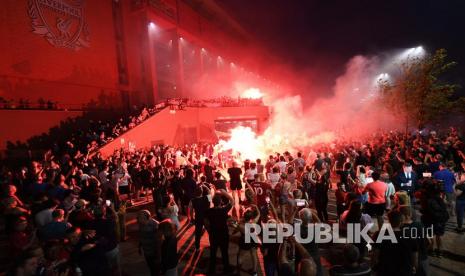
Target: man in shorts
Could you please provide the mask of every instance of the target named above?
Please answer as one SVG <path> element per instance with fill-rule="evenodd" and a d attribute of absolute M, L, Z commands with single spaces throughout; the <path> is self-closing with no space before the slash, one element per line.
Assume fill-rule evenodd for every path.
<path fill-rule="evenodd" d="M 373 182 L 367 184 L 364 189 L 363 193 L 368 193 L 368 201 L 365 206 L 366 213 L 373 217 L 376 217 L 378 224 L 380 230 L 383 223 L 383 217 L 385 209 L 386 203 L 386 193 L 387 187 L 386 183 L 380 181 L 380 173 L 376 171 L 372 173 Z"/>

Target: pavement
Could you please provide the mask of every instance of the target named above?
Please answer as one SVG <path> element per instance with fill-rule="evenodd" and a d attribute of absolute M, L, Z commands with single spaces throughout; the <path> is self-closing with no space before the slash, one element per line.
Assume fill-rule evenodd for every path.
<path fill-rule="evenodd" d="M 181 218 L 181 227 L 177 234 L 178 240 L 178 252 L 179 256 L 178 275 L 203 275 L 207 273 L 210 252 L 209 251 L 208 234 L 205 232 L 201 240 L 201 250 L 196 253 L 194 245 L 194 227 L 186 223 L 185 218 Z M 431 275 L 465 275 L 465 234 L 459 234 L 455 232 L 456 224 L 455 217 L 451 217 L 446 226 L 446 232 L 443 238 L 443 249 L 444 253 L 442 257 L 437 257 L 429 256 Z M 136 212 L 144 207 L 154 213 L 154 207 L 152 203 L 145 204 L 140 202 L 138 205 L 129 209 L 127 216 L 127 231 L 129 239 L 120 245 L 122 260 L 123 274 L 132 276 L 145 275 L 149 275 L 148 269 L 142 256 L 138 254 L 137 245 L 138 245 L 137 234 Z M 321 246 L 320 253 L 325 275 L 328 275 L 328 271 L 331 265 L 330 260 L 334 260 L 340 258 L 340 251 L 335 247 Z M 328 208 L 330 220 L 335 221 L 336 217 L 336 209 L 334 192 L 330 191 L 329 197 L 330 199 Z M 229 248 L 229 259 L 231 264 L 235 267 L 238 248 L 237 244 L 231 240 Z M 243 267 L 244 271 L 241 271 L 240 275 L 251 275 L 245 271 L 251 268 L 250 259 L 246 258 Z M 222 275 L 221 255 L 218 251 L 217 260 L 217 275 Z M 258 271 L 258 275 L 264 275 L 263 265 L 261 262 Z M 260 261 L 262 256 L 258 249 Z"/>

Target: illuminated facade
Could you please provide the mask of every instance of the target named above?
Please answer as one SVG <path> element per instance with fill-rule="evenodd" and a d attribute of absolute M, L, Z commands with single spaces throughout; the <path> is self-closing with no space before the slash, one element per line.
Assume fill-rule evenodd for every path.
<path fill-rule="evenodd" d="M 1 20 L 0 33 L 2 40 L 0 44 L 0 97 L 13 100 L 26 99 L 33 102 L 41 98 L 58 102 L 63 108 L 78 108 L 91 102 L 98 106 L 125 106 L 145 104 L 152 104 L 164 98 L 192 96 L 193 83 L 206 74 L 216 74 L 227 80 L 235 66 L 232 62 L 239 60 L 239 49 L 247 48 L 251 41 L 245 31 L 212 0 L 22 0 L 6 0 L 1 2 L 0 16 Z"/>

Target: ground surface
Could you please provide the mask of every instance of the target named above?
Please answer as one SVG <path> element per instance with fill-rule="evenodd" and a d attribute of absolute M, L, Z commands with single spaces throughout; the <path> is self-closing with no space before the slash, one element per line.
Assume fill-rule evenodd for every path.
<path fill-rule="evenodd" d="M 429 256 L 431 275 L 465 275 L 465 234 L 457 234 L 454 230 L 456 226 L 455 217 L 452 217 L 447 224 L 446 232 L 443 238 L 443 242 L 444 256 L 440 258 Z M 187 224 L 183 219 L 181 223 L 181 228 L 178 232 L 178 250 L 179 256 L 178 275 L 193 275 L 206 274 L 208 267 L 209 254 L 208 234 L 204 233 L 201 242 L 201 250 L 196 253 L 194 245 L 194 227 Z M 138 242 L 137 237 L 137 226 L 135 218 L 136 211 L 142 208 L 146 208 L 153 212 L 153 204 L 147 204 L 140 206 L 131 208 L 127 216 L 127 227 L 129 239 L 121 244 L 122 266 L 125 275 L 137 276 L 140 275 L 149 275 L 148 269 L 145 264 L 144 258 L 138 254 L 137 246 Z M 338 255 L 337 249 L 320 248 L 322 263 L 325 267 L 325 274 L 329 266 L 328 259 L 332 259 Z M 235 266 L 238 247 L 234 242 L 230 242 L 229 253 L 230 263 Z M 334 192 L 331 190 L 329 207 L 330 219 L 334 220 L 336 217 L 336 210 Z M 217 260 L 217 273 L 221 276 L 221 255 L 218 251 Z M 247 271 L 250 267 L 250 259 L 246 258 L 244 268 Z M 258 275 L 264 275 L 263 264 L 260 264 Z M 243 270 L 240 275 L 250 275 Z M 262 256 L 259 252 L 259 258 Z"/>

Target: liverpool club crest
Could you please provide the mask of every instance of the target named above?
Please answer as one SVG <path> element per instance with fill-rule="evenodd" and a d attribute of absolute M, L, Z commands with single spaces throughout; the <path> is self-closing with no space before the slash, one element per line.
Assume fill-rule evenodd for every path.
<path fill-rule="evenodd" d="M 76 50 L 83 47 L 89 47 L 89 35 L 86 22 L 85 23 L 83 8 L 84 10 L 84 0 L 28 0 L 28 12 L 32 22 L 32 32 L 44 37 L 49 43 L 56 47 L 70 48 Z"/>

